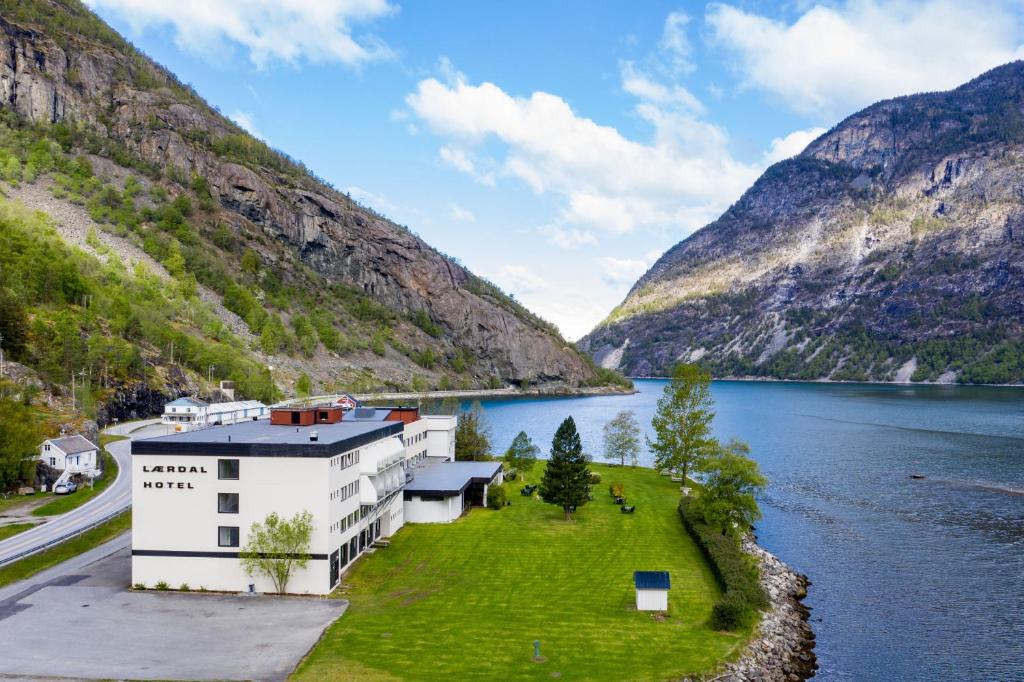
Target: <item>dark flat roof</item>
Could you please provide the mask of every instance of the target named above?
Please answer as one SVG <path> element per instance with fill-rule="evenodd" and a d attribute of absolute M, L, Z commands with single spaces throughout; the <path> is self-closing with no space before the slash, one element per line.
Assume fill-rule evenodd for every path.
<path fill-rule="evenodd" d="M 145 439 L 132 441 L 132 454 L 175 454 L 180 455 L 292 457 L 331 457 L 389 436 L 402 434 L 404 426 L 403 422 L 387 422 L 368 420 L 345 420 L 332 424 L 318 424 L 309 426 L 271 425 L 268 419 L 225 425 Z M 318 441 L 310 441 L 310 432 L 318 433 Z"/>
<path fill-rule="evenodd" d="M 437 495 L 450 496 L 459 494 L 474 482 L 490 483 L 502 466 L 501 462 L 486 462 L 464 461 L 453 462 L 433 462 L 414 468 L 414 479 L 405 485 L 405 492 L 417 495 Z"/>
<path fill-rule="evenodd" d="M 636 589 L 670 589 L 670 577 L 668 572 L 664 571 L 634 571 L 634 581 Z"/>

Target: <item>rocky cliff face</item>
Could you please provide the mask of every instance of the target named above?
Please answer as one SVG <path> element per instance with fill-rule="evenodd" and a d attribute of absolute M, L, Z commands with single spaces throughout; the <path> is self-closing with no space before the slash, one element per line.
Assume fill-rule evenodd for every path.
<path fill-rule="evenodd" d="M 847 118 L 794 158 L 774 165 L 720 218 L 670 249 L 637 283 L 620 306 L 580 344 L 599 361 L 634 375 L 662 375 L 679 361 L 701 361 L 719 375 L 810 379 L 1003 383 L 1024 381 L 1024 343 L 1020 342 L 1024 312 L 1024 144 L 1024 62 L 1014 62 L 987 73 L 953 91 L 909 96 L 881 102 Z"/>
<path fill-rule="evenodd" d="M 41 124 L 65 123 L 86 128 L 101 144 L 91 151 L 125 164 L 124 154 L 157 171 L 156 181 L 169 187 L 172 194 L 190 191 L 190 178 L 205 178 L 216 208 L 209 224 L 227 225 L 238 240 L 251 244 L 264 262 L 290 284 L 301 281 L 324 289 L 341 283 L 399 314 L 387 332 L 405 352 L 333 354 L 318 363 L 325 380 L 339 367 L 359 367 L 392 377 L 395 384 L 417 372 L 434 386 L 446 375 L 453 386 L 515 381 L 579 385 L 596 382 L 594 368 L 551 328 L 488 283 L 430 247 L 416 236 L 315 179 L 298 164 L 256 142 L 159 67 L 150 62 L 73 0 L 42 0 L 31 3 L 0 1 L 0 103 L 30 121 Z M 410 355 L 428 350 L 441 362 L 414 362 Z M 407 320 L 415 314 L 429 321 L 429 335 Z M 458 356 L 455 368 L 444 364 Z"/>

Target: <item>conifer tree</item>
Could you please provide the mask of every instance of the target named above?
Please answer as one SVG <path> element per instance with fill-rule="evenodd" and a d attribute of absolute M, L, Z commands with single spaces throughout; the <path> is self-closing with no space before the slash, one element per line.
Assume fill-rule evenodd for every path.
<path fill-rule="evenodd" d="M 590 474 L 588 467 L 588 459 L 582 450 L 582 444 L 573 419 L 570 415 L 563 421 L 554 435 L 551 451 L 540 485 L 540 496 L 545 502 L 563 507 L 566 520 L 571 520 L 572 509 L 581 506 L 588 501 Z"/>

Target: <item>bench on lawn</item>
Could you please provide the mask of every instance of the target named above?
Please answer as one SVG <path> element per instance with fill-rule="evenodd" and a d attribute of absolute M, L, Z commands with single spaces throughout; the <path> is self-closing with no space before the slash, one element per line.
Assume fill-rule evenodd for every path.
<path fill-rule="evenodd" d="M 531 484 L 524 486 L 521 490 L 521 496 L 531 496 L 536 489 L 536 485 Z"/>
<path fill-rule="evenodd" d="M 637 506 L 633 505 L 623 505 L 621 508 L 621 512 L 624 513 L 634 513 Z"/>
<path fill-rule="evenodd" d="M 626 501 L 625 497 L 618 496 L 616 497 L 615 498 L 615 503 L 619 505 L 624 505 Z"/>

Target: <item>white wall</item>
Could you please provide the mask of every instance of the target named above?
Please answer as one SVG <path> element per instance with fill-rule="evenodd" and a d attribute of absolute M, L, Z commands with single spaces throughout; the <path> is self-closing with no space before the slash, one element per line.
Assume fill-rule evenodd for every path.
<path fill-rule="evenodd" d="M 462 510 L 463 496 L 460 494 L 452 497 L 447 497 L 440 501 L 432 500 L 424 501 L 418 496 L 413 496 L 411 500 L 405 501 L 405 521 L 412 523 L 449 523 L 460 517 Z"/>
<path fill-rule="evenodd" d="M 636 605 L 638 610 L 645 611 L 668 611 L 667 600 L 668 590 L 644 589 L 636 589 Z"/>
<path fill-rule="evenodd" d="M 40 447 L 40 461 L 60 471 L 68 469 L 74 474 L 90 472 L 94 472 L 98 467 L 98 452 L 94 450 L 68 455 L 47 440 Z M 51 458 L 55 461 L 51 466 L 50 462 Z M 50 448 L 46 450 L 48 443 Z"/>
<path fill-rule="evenodd" d="M 246 545 L 249 526 L 273 512 L 287 518 L 307 509 L 315 517 L 310 553 L 329 555 L 360 530 L 361 523 L 344 530 L 331 530 L 335 522 L 358 508 L 358 494 L 346 499 L 331 499 L 332 492 L 358 477 L 358 466 L 342 468 L 331 465 L 335 458 L 269 457 L 239 457 L 239 480 L 217 480 L 218 456 L 133 455 L 132 461 L 133 531 L 133 550 L 234 553 Z M 251 579 L 244 574 L 237 559 L 192 557 L 134 557 L 133 562 L 133 583 L 142 582 L 151 587 L 161 579 L 176 587 L 185 581 L 194 588 L 202 585 L 212 590 L 243 591 L 253 581 L 261 592 L 273 590 L 268 578 Z M 323 593 L 329 590 L 327 561 L 313 561 L 289 583 L 289 592 Z M 240 547 L 219 547 L 218 526 L 238 526 Z M 219 492 L 239 494 L 239 514 L 218 513 Z M 185 467 L 185 472 L 161 473 L 152 471 L 154 467 Z"/>

